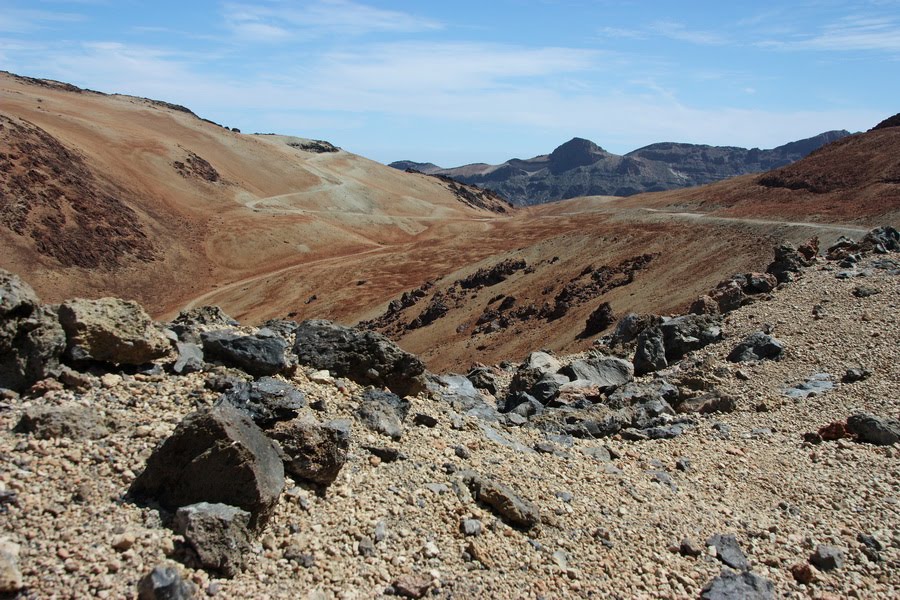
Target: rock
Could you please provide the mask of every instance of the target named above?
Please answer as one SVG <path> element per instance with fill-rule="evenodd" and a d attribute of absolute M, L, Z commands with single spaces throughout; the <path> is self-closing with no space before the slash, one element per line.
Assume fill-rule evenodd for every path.
<path fill-rule="evenodd" d="M 697 557 L 703 553 L 704 548 L 689 538 L 685 538 L 680 542 L 679 549 L 679 553 L 684 556 Z"/>
<path fill-rule="evenodd" d="M 603 302 L 589 315 L 585 323 L 585 327 L 580 336 L 584 338 L 599 334 L 612 325 L 616 321 L 609 302 Z"/>
<path fill-rule="evenodd" d="M 507 413 L 514 412 L 519 415 L 526 418 L 533 416 L 543 410 L 543 406 L 536 398 L 525 392 L 515 392 L 506 397 L 500 412 Z"/>
<path fill-rule="evenodd" d="M 793 578 L 799 583 L 806 584 L 810 584 L 816 579 L 814 570 L 809 563 L 805 562 L 800 563 L 793 564 L 789 569 Z"/>
<path fill-rule="evenodd" d="M 786 283 L 794 280 L 796 274 L 800 272 L 804 266 L 809 264 L 807 260 L 803 257 L 791 243 L 784 243 L 775 248 L 775 260 L 767 267 L 766 272 L 773 275 L 781 283 Z"/>
<path fill-rule="evenodd" d="M 327 369 L 335 375 L 348 378 L 360 384 L 386 387 L 400 396 L 415 395 L 425 390 L 425 366 L 417 357 L 402 350 L 381 334 L 346 328 L 324 320 L 313 320 L 302 322 L 297 329 L 294 350 L 301 364 L 308 365 L 318 369 Z"/>
<path fill-rule="evenodd" d="M 172 371 L 177 374 L 184 375 L 202 371 L 204 367 L 204 355 L 201 347 L 197 344 L 178 341 L 176 344 L 177 358 L 172 367 Z"/>
<path fill-rule="evenodd" d="M 200 563 L 204 568 L 219 572 L 228 577 L 233 577 L 244 569 L 245 557 L 251 552 L 251 537 L 248 529 L 251 513 L 229 505 L 202 502 L 178 508 L 175 520 L 175 531 L 183 536 L 196 555 Z"/>
<path fill-rule="evenodd" d="M 392 393 L 370 389 L 365 391 L 359 399 L 360 406 L 356 414 L 363 424 L 370 429 L 395 439 L 401 439 L 403 432 L 403 422 L 406 418 L 410 407 L 410 402 Z"/>
<path fill-rule="evenodd" d="M 239 326 L 239 322 L 229 316 L 219 306 L 203 306 L 181 311 L 176 318 L 166 325 L 178 336 L 180 341 L 197 345 L 201 344 L 201 333 L 208 331 L 228 329 Z"/>
<path fill-rule="evenodd" d="M 441 376 L 428 375 L 427 388 L 432 396 L 447 404 L 454 409 L 463 413 L 483 420 L 494 421 L 500 418 L 496 410 L 486 402 L 485 398 L 467 378 L 460 375 L 450 374 Z"/>
<path fill-rule="evenodd" d="M 784 348 L 783 343 L 771 336 L 762 332 L 756 332 L 748 336 L 737 345 L 728 355 L 727 360 L 731 362 L 743 362 L 767 359 L 779 359 L 782 355 Z"/>
<path fill-rule="evenodd" d="M 892 445 L 900 442 L 900 422 L 896 419 L 878 416 L 866 413 L 855 413 L 848 418 L 847 423 L 848 430 L 855 434 L 859 441 L 879 445 Z"/>
<path fill-rule="evenodd" d="M 662 318 L 656 315 L 628 313 L 617 322 L 616 327 L 610 339 L 610 344 L 614 346 L 621 346 L 629 343 L 635 340 L 645 329 L 658 325 L 662 322 Z"/>
<path fill-rule="evenodd" d="M 109 430 L 98 412 L 90 408 L 79 405 L 71 404 L 70 405 L 27 408 L 15 428 L 15 432 L 30 434 L 39 439 L 68 438 L 79 440 L 86 439 L 100 439 L 109 435 Z"/>
<path fill-rule="evenodd" d="M 129 493 L 135 498 L 155 501 L 168 510 L 200 502 L 221 503 L 241 508 L 251 514 L 250 527 L 261 530 L 272 513 L 284 486 L 284 467 L 274 445 L 246 415 L 227 405 L 223 405 L 199 410 L 185 417 L 169 438 L 157 447 L 147 461 L 145 469 L 133 482 Z"/>
<path fill-rule="evenodd" d="M 639 335 L 634 361 L 635 373 L 640 375 L 664 368 L 670 363 L 681 359 L 688 353 L 699 349 L 722 338 L 720 326 L 721 317 L 717 315 L 700 315 L 688 314 L 665 321 L 659 325 L 645 330 Z"/>
<path fill-rule="evenodd" d="M 785 395 L 795 398 L 800 398 L 815 397 L 833 389 L 834 385 L 831 380 L 830 374 L 826 373 L 815 373 L 806 380 L 784 390 Z"/>
<path fill-rule="evenodd" d="M 692 314 L 718 314 L 721 312 L 718 304 L 712 297 L 707 294 L 705 294 L 698 297 L 690 306 L 688 312 Z"/>
<path fill-rule="evenodd" d="M 66 346 L 66 337 L 55 312 L 48 307 L 38 305 L 33 291 L 16 276 L 0 269 L 0 386 L 22 392 L 36 382 L 46 378 L 59 371 L 61 358 Z"/>
<path fill-rule="evenodd" d="M 706 584 L 700 594 L 701 600 L 775 600 L 775 589 L 773 584 L 760 576 L 748 571 L 738 573 L 728 570 L 723 570 L 721 574 Z"/>
<path fill-rule="evenodd" d="M 717 392 L 711 392 L 693 397 L 686 398 L 679 403 L 676 408 L 677 412 L 683 414 L 694 414 L 727 413 L 732 412 L 736 409 L 737 405 L 735 398 L 731 396 L 721 394 Z"/>
<path fill-rule="evenodd" d="M 577 360 L 562 368 L 559 372 L 573 381 L 578 380 L 587 380 L 602 390 L 606 390 L 620 386 L 632 380 L 634 375 L 634 367 L 631 362 L 619 358 L 607 356 L 597 356 L 581 360 Z"/>
<path fill-rule="evenodd" d="M 497 392 L 497 383 L 496 376 L 490 368 L 481 366 L 472 369 L 466 376 L 475 388 L 483 390 L 494 396 Z"/>
<path fill-rule="evenodd" d="M 842 377 L 841 382 L 846 384 L 853 383 L 864 380 L 871 376 L 871 372 L 864 368 L 860 367 L 852 367 L 847 369 Z"/>
<path fill-rule="evenodd" d="M 416 413 L 413 417 L 414 424 L 425 427 L 432 428 L 437 426 L 439 422 L 437 418 L 431 415 L 423 413 Z"/>
<path fill-rule="evenodd" d="M 713 546 L 716 550 L 716 555 L 719 560 L 728 566 L 740 570 L 745 571 L 750 568 L 749 562 L 740 547 L 734 534 L 715 534 L 706 541 L 707 546 Z"/>
<path fill-rule="evenodd" d="M 250 382 L 238 382 L 220 398 L 219 403 L 226 403 L 246 414 L 259 426 L 265 429 L 269 428 L 279 421 L 287 421 L 297 417 L 299 410 L 306 406 L 306 398 L 304 393 L 286 382 L 270 377 L 263 377 L 258 380 Z"/>
<path fill-rule="evenodd" d="M 14 594 L 20 591 L 23 587 L 23 581 L 22 574 L 19 568 L 18 561 L 20 548 L 19 545 L 5 538 L 0 538 L 0 594 Z M 0 298 L 0 305 L 1 307 L 5 298 Z"/>
<path fill-rule="evenodd" d="M 883 254 L 889 252 L 896 252 L 900 251 L 900 232 L 894 228 L 889 226 L 884 226 L 872 230 L 866 234 L 860 244 L 861 250 Z"/>
<path fill-rule="evenodd" d="M 158 565 L 140 579 L 137 587 L 138 595 L 138 600 L 191 600 L 197 598 L 197 588 L 192 582 L 183 580 L 176 569 L 170 566 Z"/>
<path fill-rule="evenodd" d="M 721 283 L 713 290 L 709 293 L 709 297 L 715 302 L 719 312 L 724 313 L 730 312 L 737 309 L 743 304 L 745 297 L 742 287 L 737 281 L 732 280 L 728 280 Z"/>
<path fill-rule="evenodd" d="M 524 500 L 510 488 L 500 483 L 471 471 L 465 471 L 461 476 L 471 492 L 474 499 L 488 506 L 494 512 L 510 525 L 526 529 L 530 529 L 540 524 L 540 514 L 536 506 Z"/>
<path fill-rule="evenodd" d="M 519 366 L 510 383 L 509 388 L 510 393 L 522 391 L 529 392 L 534 385 L 546 375 L 551 375 L 557 373 L 562 365 L 556 358 L 545 352 L 532 352 Z"/>
<path fill-rule="evenodd" d="M 834 546 L 820 544 L 809 558 L 809 562 L 814 566 L 821 571 L 829 571 L 839 569 L 844 566 L 844 550 Z"/>
<path fill-rule="evenodd" d="M 432 585 L 432 581 L 431 577 L 424 575 L 404 574 L 393 582 L 392 586 L 396 595 L 408 598 L 418 599 L 424 597 Z"/>
<path fill-rule="evenodd" d="M 743 289 L 745 293 L 752 294 L 761 294 L 768 293 L 774 290 L 777 285 L 777 280 L 772 274 L 764 273 L 748 273 L 743 277 Z"/>
<path fill-rule="evenodd" d="M 360 556 L 367 557 L 371 557 L 375 555 L 376 551 L 375 545 L 372 539 L 367 536 L 363 536 L 358 543 L 358 551 Z"/>
<path fill-rule="evenodd" d="M 142 365 L 167 356 L 171 353 L 171 342 L 153 322 L 141 306 L 135 302 L 112 298 L 102 298 L 97 300 L 74 299 L 63 303 L 58 310 L 59 321 L 67 336 L 67 356 L 76 362 L 95 361 L 117 364 Z"/>
<path fill-rule="evenodd" d="M 279 337 L 262 337 L 258 335 L 241 335 L 231 331 L 213 331 L 201 333 L 201 337 L 204 353 L 209 358 L 218 360 L 226 365 L 238 368 L 255 377 L 268 376 L 288 372 L 293 366 L 292 362 L 286 357 L 287 343 Z"/>
<path fill-rule="evenodd" d="M 477 519 L 463 519 L 460 524 L 460 531 L 466 536 L 471 537 L 480 535 L 483 529 L 481 521 Z"/>
<path fill-rule="evenodd" d="M 342 420 L 321 424 L 310 420 L 296 419 L 278 424 L 268 434 L 280 443 L 285 455 L 284 460 L 286 472 L 294 477 L 321 485 L 329 485 L 334 482 L 347 460 L 350 442 L 350 424 Z"/>
<path fill-rule="evenodd" d="M 528 390 L 528 394 L 544 406 L 559 395 L 561 386 L 569 382 L 569 378 L 564 375 L 552 373 L 546 373 Z"/>

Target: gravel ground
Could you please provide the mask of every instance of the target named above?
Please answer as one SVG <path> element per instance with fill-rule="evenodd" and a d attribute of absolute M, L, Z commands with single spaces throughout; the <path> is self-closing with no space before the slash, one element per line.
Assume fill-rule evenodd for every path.
<path fill-rule="evenodd" d="M 900 418 L 900 311 L 900 277 L 876 268 L 866 277 L 838 280 L 832 267 L 821 262 L 768 300 L 743 307 L 726 317 L 724 341 L 699 351 L 672 371 L 693 374 L 739 400 L 735 413 L 699 416 L 700 425 L 672 440 L 630 442 L 615 438 L 558 444 L 553 455 L 529 450 L 547 437 L 533 428 L 493 427 L 510 446 L 487 439 L 481 422 L 468 417 L 457 430 L 451 412 L 431 399 L 415 398 L 411 412 L 433 415 L 439 423 L 432 428 L 407 423 L 403 439 L 396 443 L 353 424 L 351 454 L 337 481 L 323 494 L 290 480 L 267 530 L 258 539 L 245 572 L 232 579 L 220 579 L 174 562 L 170 557 L 181 538 L 162 526 L 159 511 L 129 503 L 124 494 L 156 444 L 167 437 L 185 414 L 219 397 L 204 388 L 204 373 L 182 377 L 129 375 L 95 378 L 85 394 L 53 389 L 40 397 L 7 399 L 0 409 L 0 521 L 0 536 L 19 545 L 24 598 L 134 598 L 138 579 L 156 564 L 173 564 L 207 596 L 223 598 L 379 598 L 398 578 L 423 576 L 435 597 L 562 598 L 693 598 L 723 567 L 704 542 L 713 534 L 734 534 L 756 573 L 774 582 L 778 598 L 900 598 L 900 449 L 838 440 L 811 445 L 802 436 L 859 409 Z M 453 493 L 450 466 L 473 469 L 510 486 L 541 509 L 542 524 L 528 533 L 511 528 L 486 509 Z M 73 402 L 93 408 L 116 425 L 111 435 L 98 440 L 36 439 L 12 430 L 27 407 Z M 314 383 L 300 370 L 291 382 L 327 407 L 324 412 L 309 411 L 320 420 L 351 418 L 358 387 L 350 382 Z M 783 360 L 737 365 L 723 359 L 738 340 L 766 324 L 787 347 Z M 812 570 L 810 583 L 797 583 L 790 567 L 807 561 L 819 543 L 843 548 L 845 565 L 829 573 Z M 783 389 L 821 372 L 832 374 L 835 388 L 817 397 L 793 399 Z M 397 447 L 406 458 L 387 463 L 372 455 L 365 446 Z M 864 555 L 859 534 L 872 535 L 883 547 L 876 562 Z M 870 370 L 870 378 L 851 384 L 839 383 L 846 368 L 858 365 Z M 459 529 L 462 519 L 481 520 L 483 533 L 468 538 Z M 606 463 L 583 452 L 605 445 L 619 457 Z M 677 550 L 683 539 L 690 539 L 701 555 L 684 555 Z M 861 284 L 881 292 L 859 299 L 852 291 Z M 681 457 L 691 462 L 687 471 L 675 467 Z M 822 318 L 814 318 L 815 304 L 825 309 Z"/>

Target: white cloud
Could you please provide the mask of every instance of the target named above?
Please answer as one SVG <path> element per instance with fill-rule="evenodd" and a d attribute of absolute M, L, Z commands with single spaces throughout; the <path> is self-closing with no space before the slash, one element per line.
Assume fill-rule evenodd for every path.
<path fill-rule="evenodd" d="M 840 22 L 827 25 L 819 33 L 785 39 L 768 40 L 761 42 L 760 46 L 778 49 L 797 50 L 842 51 L 878 51 L 894 53 L 900 51 L 900 24 L 897 20 L 889 18 L 851 17 Z"/>
<path fill-rule="evenodd" d="M 728 43 L 728 39 L 722 35 L 712 32 L 707 31 L 690 29 L 681 23 L 669 21 L 657 21 L 651 25 L 649 29 L 660 36 L 675 40 L 698 45 L 723 45 Z"/>
<path fill-rule="evenodd" d="M 83 20 L 82 15 L 38 10 L 6 8 L 0 14 L 0 32 L 22 34 L 32 33 L 54 23 L 69 23 Z"/>
<path fill-rule="evenodd" d="M 442 24 L 431 19 L 423 18 L 399 11 L 380 9 L 348 0 L 315 0 L 298 7 L 296 3 L 277 1 L 263 3 L 229 3 L 225 5 L 225 19 L 227 26 L 241 38 L 252 40 L 281 41 L 296 35 L 302 38 L 319 37 L 334 33 L 354 35 L 383 32 L 392 33 L 408 33 L 439 29 Z"/>

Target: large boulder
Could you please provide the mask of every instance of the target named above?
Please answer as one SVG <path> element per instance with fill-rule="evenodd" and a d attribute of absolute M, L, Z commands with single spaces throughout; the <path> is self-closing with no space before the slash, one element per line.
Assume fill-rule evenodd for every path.
<path fill-rule="evenodd" d="M 46 378 L 59 369 L 59 360 L 66 346 L 65 334 L 54 311 L 41 305 L 33 289 L 16 275 L 0 269 L 0 386 L 19 391 L 26 389 L 38 380 Z"/>
<path fill-rule="evenodd" d="M 247 415 L 260 427 L 268 429 L 280 421 L 286 421 L 297 417 L 299 410 L 306 406 L 306 398 L 304 393 L 288 383 L 271 377 L 263 377 L 258 380 L 250 382 L 239 381 L 223 394 L 218 402 L 229 404 Z"/>
<path fill-rule="evenodd" d="M 261 529 L 272 513 L 284 486 L 284 471 L 282 461 L 275 446 L 247 416 L 227 404 L 199 410 L 185 417 L 172 434 L 150 455 L 144 470 L 133 482 L 130 491 L 135 498 L 155 501 L 170 511 L 199 502 L 220 503 L 238 507 L 251 513 L 250 526 Z"/>
<path fill-rule="evenodd" d="M 228 329 L 239 326 L 239 322 L 229 316 L 219 306 L 202 306 L 181 311 L 175 319 L 168 323 L 168 328 L 175 332 L 181 342 L 197 344 L 201 343 L 200 334 L 207 331 Z"/>
<path fill-rule="evenodd" d="M 298 479 L 312 482 L 321 485 L 329 485 L 334 482 L 347 460 L 350 440 L 350 428 L 348 422 L 338 421 L 322 424 L 311 420 L 299 419 L 278 423 L 268 435 L 278 441 L 284 454 L 284 462 L 287 473 Z"/>
<path fill-rule="evenodd" d="M 325 320 L 309 320 L 300 324 L 295 333 L 294 351 L 301 364 L 328 370 L 335 375 L 348 378 L 363 385 L 386 387 L 396 394 L 413 396 L 425 390 L 425 364 L 415 356 L 400 349 L 397 345 L 378 333 L 347 328 Z"/>
<path fill-rule="evenodd" d="M 359 419 L 367 428 L 395 439 L 401 439 L 403 432 L 403 424 L 408 414 L 410 407 L 409 401 L 395 394 L 374 389 L 368 389 L 358 398 L 359 406 L 356 414 Z"/>
<path fill-rule="evenodd" d="M 15 432 L 29 434 L 38 439 L 67 438 L 76 439 L 100 439 L 109 435 L 109 431 L 101 414 L 93 409 L 79 405 L 72 404 L 60 406 L 42 406 L 32 407 L 26 410 L 16 426 Z"/>
<path fill-rule="evenodd" d="M 202 502 L 178 508 L 176 513 L 175 524 L 175 531 L 183 536 L 202 567 L 215 571 L 229 577 L 233 577 L 243 570 L 245 565 L 245 557 L 249 555 L 252 549 L 251 538 L 249 531 L 250 513 L 235 507 L 223 504 Z"/>
<path fill-rule="evenodd" d="M 865 251 L 869 251 L 883 254 L 887 252 L 896 252 L 900 251 L 900 232 L 895 228 L 888 226 L 884 226 L 872 230 L 866 234 L 860 244 L 861 248 Z"/>
<path fill-rule="evenodd" d="M 626 360 L 609 356 L 592 356 L 585 359 L 576 360 L 561 369 L 560 373 L 568 377 L 571 381 L 582 380 L 590 381 L 594 385 L 604 390 L 621 386 L 633 379 L 634 367 L 632 363 Z"/>
<path fill-rule="evenodd" d="M 727 360 L 731 362 L 743 362 L 767 359 L 778 359 L 782 356 L 784 349 L 782 342 L 775 338 L 763 332 L 755 332 L 742 340 L 728 355 Z"/>
<path fill-rule="evenodd" d="M 67 354 L 73 361 L 96 361 L 116 364 L 141 365 L 169 355 L 172 350 L 170 341 L 138 303 L 115 298 L 103 298 L 95 300 L 75 299 L 63 303 L 58 310 L 59 320 L 67 336 Z"/>
<path fill-rule="evenodd" d="M 212 331 L 201 333 L 204 355 L 209 358 L 216 359 L 229 366 L 236 367 L 255 377 L 269 376 L 290 371 L 294 365 L 287 355 L 288 344 L 283 338 L 274 336 L 270 337 L 259 335 L 243 335 L 230 331 Z"/>
<path fill-rule="evenodd" d="M 860 412 L 850 416 L 847 421 L 847 429 L 856 435 L 859 441 L 879 445 L 892 445 L 900 442 L 900 422 L 896 419 L 878 416 Z"/>
<path fill-rule="evenodd" d="M 775 248 L 775 257 L 773 262 L 768 265 L 766 272 L 773 275 L 780 283 L 790 282 L 795 279 L 796 274 L 800 273 L 803 267 L 809 264 L 805 257 L 791 244 L 786 242 Z"/>
<path fill-rule="evenodd" d="M 427 387 L 432 396 L 447 404 L 455 410 L 465 414 L 489 421 L 497 420 L 499 416 L 496 410 L 491 405 L 487 403 L 484 396 L 468 377 L 456 374 L 447 374 L 445 375 L 432 375 L 428 377 Z"/>
<path fill-rule="evenodd" d="M 726 569 L 721 572 L 719 576 L 707 583 L 701 591 L 700 596 L 701 600 L 775 600 L 775 589 L 773 584 L 768 580 L 749 571 L 739 573 Z"/>
<path fill-rule="evenodd" d="M 689 314 L 666 320 L 659 325 L 646 329 L 639 335 L 634 360 L 635 373 L 640 375 L 661 369 L 682 358 L 688 353 L 722 339 L 720 315 L 705 315 Z"/>
<path fill-rule="evenodd" d="M 660 316 L 649 314 L 644 314 L 628 313 L 619 320 L 610 339 L 610 344 L 614 346 L 621 346 L 632 342 L 646 329 L 660 324 L 664 320 Z"/>

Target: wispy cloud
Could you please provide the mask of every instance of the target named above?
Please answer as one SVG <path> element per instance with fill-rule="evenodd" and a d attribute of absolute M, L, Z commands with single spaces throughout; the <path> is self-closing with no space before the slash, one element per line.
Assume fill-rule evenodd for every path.
<path fill-rule="evenodd" d="M 876 51 L 893 53 L 900 52 L 900 22 L 893 18 L 877 17 L 850 17 L 840 22 L 827 25 L 818 33 L 794 36 L 782 39 L 771 39 L 761 42 L 760 46 L 778 49 L 832 51 Z"/>
<path fill-rule="evenodd" d="M 65 13 L 27 9 L 5 8 L 0 14 L 0 32 L 21 34 L 33 32 L 53 24 L 77 22 L 83 20 L 83 16 L 72 13 Z"/>
<path fill-rule="evenodd" d="M 318 37 L 329 34 L 362 35 L 370 33 L 404 33 L 439 29 L 443 26 L 437 21 L 403 12 L 378 8 L 348 0 L 315 0 L 300 6 L 293 2 L 276 1 L 262 3 L 229 3 L 225 5 L 225 19 L 227 26 L 241 38 L 252 40 L 281 41 L 298 36 L 302 38 Z"/>
<path fill-rule="evenodd" d="M 660 36 L 675 40 L 698 45 L 725 45 L 729 40 L 724 36 L 713 32 L 695 29 L 690 28 L 681 23 L 670 21 L 657 21 L 651 25 L 649 29 Z"/>

